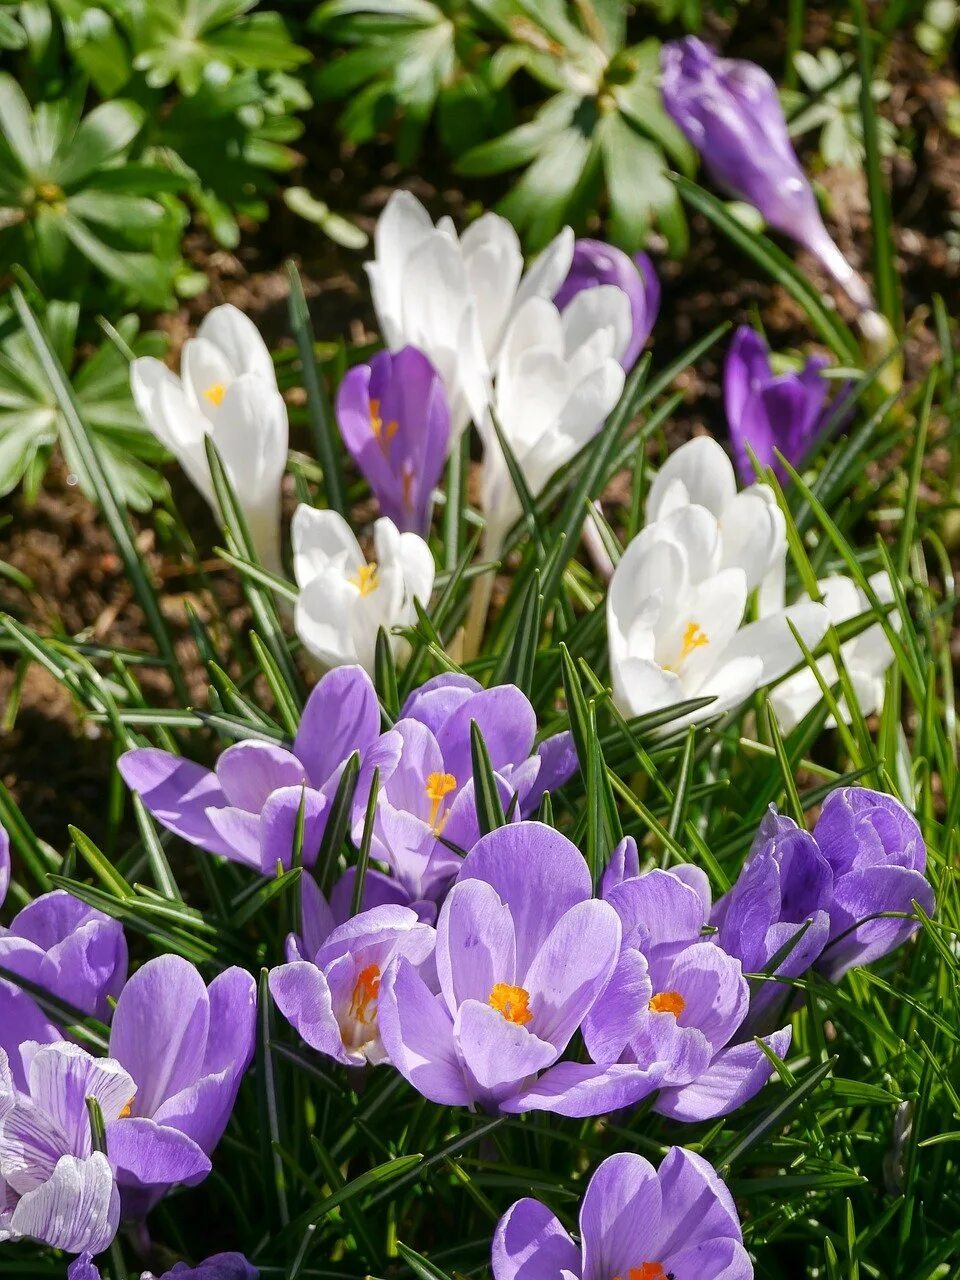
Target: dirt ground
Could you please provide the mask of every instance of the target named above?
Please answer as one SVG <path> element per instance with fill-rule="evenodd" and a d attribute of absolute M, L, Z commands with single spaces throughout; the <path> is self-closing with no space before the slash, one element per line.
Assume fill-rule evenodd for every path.
<path fill-rule="evenodd" d="M 937 349 L 926 322 L 932 293 L 940 292 L 953 316 L 959 313 L 960 250 L 946 236 L 960 216 L 960 140 L 947 129 L 947 104 L 960 93 L 957 75 L 948 68 L 932 75 L 925 59 L 907 39 L 899 38 L 883 70 L 893 89 L 883 109 L 897 125 L 905 148 L 890 162 L 897 249 L 906 316 L 915 333 L 907 347 L 907 379 L 918 380 Z M 35 507 L 16 494 L 0 503 L 0 558 L 28 576 L 33 588 L 26 592 L 0 576 L 0 607 L 45 632 L 65 633 L 148 651 L 153 647 L 111 539 L 88 502 L 55 465 Z M 276 202 L 271 221 L 248 234 L 236 254 L 214 248 L 200 231 L 189 240 L 189 257 L 210 278 L 209 292 L 156 322 L 171 335 L 171 358 L 206 310 L 225 300 L 250 313 L 272 346 L 289 344 L 284 261 L 292 255 L 301 266 L 318 340 L 362 343 L 378 336 L 361 263 L 368 254 L 342 250 Z M 104 786 L 112 765 L 111 745 L 93 726 L 81 724 L 66 692 L 35 666 L 23 683 L 14 729 L 0 734 L 0 775 L 41 837 L 63 848 L 66 822 L 76 823 L 96 840 L 105 823 Z M 737 324 L 760 318 L 776 349 L 813 348 L 801 311 L 781 289 L 756 276 L 752 265 L 696 218 L 690 255 L 682 264 L 657 259 L 664 286 L 662 310 L 652 338 L 655 366 L 662 366 L 723 318 Z M 386 145 L 357 154 L 324 151 L 333 130 L 314 140 L 307 129 L 305 180 L 335 209 L 352 216 L 369 232 L 392 189 L 408 185 L 436 213 L 449 212 L 462 223 L 476 200 L 492 204 L 502 188 L 490 184 L 465 190 L 399 172 Z M 869 276 L 870 227 L 864 176 L 837 170 L 816 175 L 830 196 L 830 226 L 848 259 Z M 723 438 L 719 352 L 712 352 L 680 379 L 686 398 L 669 431 L 676 442 L 704 426 Z M 194 662 L 177 565 L 158 550 L 153 530 L 137 521 L 141 551 L 163 594 L 163 607 L 185 662 Z M 775 23 L 752 33 L 741 27 L 727 51 L 778 68 L 784 39 Z M 201 502 L 171 466 L 168 475 L 201 549 L 210 550 L 216 541 L 215 525 Z M 0 656 L 0 707 L 8 704 L 17 671 L 8 652 Z M 229 608 L 241 610 L 238 586 L 229 574 L 214 574 L 216 588 Z M 812 15 L 810 33 L 813 47 L 826 29 L 825 19 Z M 196 667 L 190 695 L 202 703 L 204 684 Z M 294 427 L 292 447 L 309 449 L 305 429 Z M 144 680 L 157 700 L 168 696 L 161 682 Z M 814 279 L 821 279 L 813 262 L 803 262 Z M 623 483 L 610 496 L 622 497 Z"/>

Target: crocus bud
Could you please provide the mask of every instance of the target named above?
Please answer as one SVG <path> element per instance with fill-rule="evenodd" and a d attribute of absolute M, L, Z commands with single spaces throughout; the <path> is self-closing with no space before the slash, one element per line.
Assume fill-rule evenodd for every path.
<path fill-rule="evenodd" d="M 745 325 L 737 330 L 728 352 L 724 370 L 724 397 L 726 414 L 738 472 L 744 484 L 755 479 L 750 454 L 754 455 L 761 466 L 771 466 L 783 482 L 788 477 L 776 454 L 781 453 L 791 465 L 797 466 L 809 451 L 824 425 L 828 414 L 828 384 L 821 375 L 828 362 L 820 356 L 811 356 L 800 372 L 775 375 L 771 366 L 769 350 L 760 335 Z"/>
<path fill-rule="evenodd" d="M 661 55 L 662 87 L 665 109 L 699 152 L 713 180 L 734 197 L 755 204 L 770 225 L 798 242 L 814 254 L 861 311 L 873 307 L 870 291 L 833 242 L 822 221 L 814 193 L 793 149 L 774 80 L 760 67 L 746 60 L 723 59 L 695 36 L 664 44 Z"/>
<path fill-rule="evenodd" d="M 382 513 L 393 520 L 399 531 L 425 534 L 429 526 L 433 491 L 442 474 L 450 432 L 450 411 L 442 380 L 427 356 L 409 345 L 396 353 L 380 351 L 369 364 L 358 365 L 349 371 L 342 382 L 337 399 L 337 417 L 344 443 L 378 498 Z"/>
<path fill-rule="evenodd" d="M 576 241 L 569 273 L 554 298 L 555 306 L 563 313 L 575 296 L 586 290 L 612 286 L 620 289 L 627 297 L 630 304 L 632 328 L 626 347 L 619 355 L 620 364 L 628 372 L 636 362 L 657 318 L 661 295 L 660 284 L 652 262 L 646 254 L 639 253 L 632 258 L 618 248 L 597 240 L 585 238 Z"/>

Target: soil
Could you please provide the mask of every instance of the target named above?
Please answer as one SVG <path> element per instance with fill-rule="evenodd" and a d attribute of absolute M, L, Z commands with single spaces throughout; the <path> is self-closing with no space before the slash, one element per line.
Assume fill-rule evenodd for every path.
<path fill-rule="evenodd" d="M 951 314 L 957 314 L 960 249 L 946 233 L 960 231 L 960 138 L 948 129 L 948 105 L 960 95 L 957 74 L 948 67 L 936 71 L 905 35 L 899 35 L 882 67 L 892 91 L 883 109 L 898 127 L 903 150 L 889 163 L 897 255 L 910 336 L 906 350 L 907 379 L 917 381 L 938 351 L 927 322 L 931 296 L 939 291 Z M 0 558 L 31 579 L 29 592 L 0 576 L 0 601 L 4 610 L 47 634 L 66 633 L 152 653 L 153 645 L 109 535 L 86 499 L 55 465 L 35 507 L 16 494 L 0 503 Z M 273 347 L 290 345 L 284 260 L 292 255 L 300 266 L 318 340 L 368 343 L 378 337 L 362 265 L 368 253 L 343 250 L 277 202 L 267 225 L 248 229 L 236 254 L 214 247 L 201 231 L 191 233 L 187 248 L 192 263 L 209 277 L 210 289 L 173 314 L 153 318 L 171 337 L 171 359 L 207 309 L 225 300 L 250 314 Z M 114 757 L 108 737 L 78 717 L 67 692 L 35 665 L 24 678 L 14 730 L 0 735 L 0 774 L 39 836 L 63 848 L 66 822 L 76 823 L 96 840 L 105 831 L 105 788 Z M 658 260 L 665 300 L 652 339 L 656 365 L 663 366 L 719 321 L 762 323 L 775 349 L 814 349 L 802 312 L 781 288 L 757 276 L 752 266 L 697 217 L 692 226 L 692 251 L 682 264 Z M 302 181 L 371 234 L 379 210 L 396 186 L 410 187 L 436 215 L 449 212 L 461 225 L 477 200 L 490 206 L 504 188 L 489 183 L 465 191 L 398 171 L 388 145 L 366 147 L 359 155 L 337 145 L 332 128 L 309 129 Z M 849 260 L 869 277 L 870 227 L 864 175 L 836 170 L 816 174 L 829 197 L 830 227 Z M 176 562 L 158 548 L 152 528 L 134 517 L 144 561 L 162 590 L 162 604 L 190 680 L 192 697 L 202 704 L 205 692 L 186 622 L 185 597 Z M 704 428 L 723 437 L 719 352 L 711 352 L 678 380 L 685 399 L 668 431 L 672 444 Z M 719 26 L 709 34 L 730 53 L 755 59 L 779 73 L 784 43 L 783 21 L 760 15 L 751 25 L 746 15 L 733 36 Z M 205 552 L 217 543 L 215 526 L 202 502 L 173 467 L 167 470 L 177 501 Z M 242 618 L 239 588 L 229 573 L 213 573 L 215 588 L 225 606 Z M 0 707 L 8 704 L 17 670 L 6 652 L 0 670 Z M 813 48 L 830 33 L 827 15 L 811 12 L 807 46 Z M 163 682 L 145 670 L 144 683 L 158 703 L 171 697 Z M 294 426 L 292 446 L 309 450 L 305 429 Z M 628 481 L 625 476 L 606 496 L 622 502 Z M 800 260 L 814 280 L 822 279 L 815 262 Z M 296 387 L 289 394 L 294 407 L 303 399 Z M 191 599 L 203 611 L 208 602 Z"/>

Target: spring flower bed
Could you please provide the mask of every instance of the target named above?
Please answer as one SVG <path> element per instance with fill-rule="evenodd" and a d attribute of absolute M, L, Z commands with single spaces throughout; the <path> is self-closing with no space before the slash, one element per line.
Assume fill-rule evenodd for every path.
<path fill-rule="evenodd" d="M 240 617 L 224 606 L 197 533 L 171 502 L 156 523 L 194 588 L 187 619 L 208 692 L 192 699 L 156 586 L 27 281 L 10 294 L 26 343 L 43 369 L 155 643 L 143 653 L 4 620 L 19 662 L 41 664 L 112 747 L 108 847 L 72 826 L 65 853 L 39 839 L 5 787 L 0 797 L 0 1275 L 116 1280 L 397 1277 L 514 1280 L 948 1279 L 958 1261 L 956 833 L 960 810 L 950 642 L 950 557 L 921 503 L 921 474 L 934 408 L 956 415 L 952 384 L 935 365 L 922 388 L 901 396 L 900 344 L 891 315 L 835 244 L 792 143 L 776 86 L 762 70 L 689 37 L 663 45 L 659 70 L 668 128 L 701 154 L 708 178 L 813 257 L 816 280 L 759 234 L 755 253 L 781 273 L 824 346 L 787 363 L 751 325 L 701 334 L 680 360 L 661 363 L 650 333 L 671 299 L 653 258 L 562 227 L 531 258 L 507 218 L 488 210 L 460 229 L 398 190 L 380 214 L 366 275 L 382 341 L 320 363 L 306 308 L 290 307 L 298 363 L 274 358 L 253 321 L 230 303 L 211 309 L 172 366 L 129 348 L 132 403 L 218 523 L 217 568 L 245 593 Z M 675 380 L 709 351 L 721 351 L 727 435 L 666 444 Z M 862 494 L 867 459 L 901 472 L 896 508 L 880 517 Z M 306 405 L 310 447 L 298 422 L 291 452 L 290 403 Z M 626 501 L 606 496 L 626 474 Z"/>

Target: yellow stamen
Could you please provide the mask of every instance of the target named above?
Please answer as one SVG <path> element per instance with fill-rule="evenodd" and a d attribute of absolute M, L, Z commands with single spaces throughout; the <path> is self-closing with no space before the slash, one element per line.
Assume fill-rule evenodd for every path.
<path fill-rule="evenodd" d="M 648 1008 L 652 1011 L 660 1013 L 668 1013 L 678 1018 L 684 1011 L 686 1007 L 686 1001 L 679 992 L 674 990 L 655 994 L 649 1002 Z"/>
<path fill-rule="evenodd" d="M 125 1104 L 119 1113 L 119 1118 L 129 1118 L 132 1114 L 132 1110 L 133 1098 L 129 1102 Z"/>
<path fill-rule="evenodd" d="M 709 645 L 709 638 L 697 622 L 691 621 L 687 625 L 684 633 L 680 658 L 682 660 L 695 650 Z"/>
<path fill-rule="evenodd" d="M 380 412 L 380 399 L 372 398 L 369 404 L 370 422 L 373 433 L 378 442 L 383 453 L 387 454 L 389 443 L 397 433 L 399 425 L 395 419 L 384 425 Z"/>
<path fill-rule="evenodd" d="M 519 1025 L 525 1025 L 532 1020 L 533 1014 L 529 1008 L 529 993 L 522 987 L 505 983 L 496 983 L 492 989 L 488 1001 L 489 1005 L 500 1013 L 509 1022 Z"/>
<path fill-rule="evenodd" d="M 427 777 L 425 790 L 427 798 L 431 801 L 431 806 L 428 823 L 435 833 L 439 835 L 443 827 L 447 815 L 441 815 L 441 808 L 446 797 L 458 787 L 456 776 L 448 773 L 434 772 Z"/>
<path fill-rule="evenodd" d="M 376 562 L 372 562 L 360 566 L 356 574 L 347 579 L 358 587 L 361 596 L 366 596 L 379 587 L 378 572 L 378 566 Z"/>
<path fill-rule="evenodd" d="M 401 478 L 402 490 L 402 502 L 405 510 L 409 512 L 413 510 L 412 494 L 413 486 L 413 473 L 409 466 L 403 469 Z"/>
<path fill-rule="evenodd" d="M 380 969 L 376 964 L 371 964 L 363 969 L 358 975 L 354 988 L 349 1012 L 352 1017 L 361 1022 L 366 1023 L 370 1022 L 374 1016 L 369 1006 L 378 998 L 381 973 Z"/>
<path fill-rule="evenodd" d="M 227 390 L 226 385 L 222 382 L 216 382 L 207 387 L 202 394 L 214 407 L 219 407 L 222 403 Z"/>

